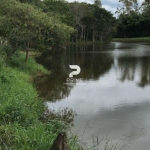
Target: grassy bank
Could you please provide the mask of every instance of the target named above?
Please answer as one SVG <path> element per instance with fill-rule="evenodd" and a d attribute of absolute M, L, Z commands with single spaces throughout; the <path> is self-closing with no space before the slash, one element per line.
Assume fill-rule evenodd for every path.
<path fill-rule="evenodd" d="M 116 38 L 112 39 L 112 42 L 150 42 L 150 37 L 140 37 L 136 38 Z"/>
<path fill-rule="evenodd" d="M 43 121 L 44 113 L 45 113 L 47 109 L 43 102 L 41 98 L 39 98 L 38 94 L 31 81 L 31 77 L 39 74 L 47 74 L 48 71 L 38 64 L 35 61 L 32 57 L 29 57 L 28 62 L 24 62 L 24 54 L 19 52 L 12 56 L 10 60 L 6 59 L 4 55 L 0 55 L 0 149 L 5 150 L 11 149 L 14 150 L 49 150 L 58 133 L 64 131 L 68 130 L 68 124 L 64 121 L 60 119 L 50 119 L 50 117 Z M 79 149 L 74 141 L 75 146 L 71 146 L 73 150 Z M 71 144 L 74 138 L 70 142 Z"/>

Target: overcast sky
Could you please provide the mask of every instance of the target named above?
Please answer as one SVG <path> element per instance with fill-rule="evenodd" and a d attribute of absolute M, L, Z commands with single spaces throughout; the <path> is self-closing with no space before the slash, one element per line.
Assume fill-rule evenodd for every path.
<path fill-rule="evenodd" d="M 119 3 L 118 1 L 120 0 L 101 0 L 102 4 L 102 8 L 103 7 L 109 11 L 111 11 L 114 15 L 117 7 L 118 7 Z M 95 1 L 93 0 L 76 0 L 76 1 L 80 2 L 84 2 L 91 3 L 91 4 Z M 138 0 L 138 3 L 140 4 L 145 0 Z M 71 2 L 75 1 L 75 0 L 68 0 L 66 1 Z"/>

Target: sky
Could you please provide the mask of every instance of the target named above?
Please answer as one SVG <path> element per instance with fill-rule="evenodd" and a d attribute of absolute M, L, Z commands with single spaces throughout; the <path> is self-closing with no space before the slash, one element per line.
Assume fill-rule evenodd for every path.
<path fill-rule="evenodd" d="M 102 4 L 102 7 L 106 9 L 107 10 L 113 12 L 111 13 L 115 15 L 113 16 L 117 16 L 115 14 L 115 10 L 116 12 L 118 5 L 119 7 L 119 2 L 118 1 L 120 0 L 101 0 Z M 90 4 L 94 3 L 94 0 L 76 0 L 76 1 L 81 2 L 83 2 L 92 3 Z M 140 4 L 145 0 L 138 0 L 138 3 Z M 75 1 L 75 0 L 68 0 L 66 1 L 71 2 Z"/>

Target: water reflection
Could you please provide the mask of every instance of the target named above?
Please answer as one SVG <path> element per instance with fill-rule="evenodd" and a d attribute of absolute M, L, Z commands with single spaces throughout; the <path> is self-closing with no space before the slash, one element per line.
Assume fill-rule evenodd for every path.
<path fill-rule="evenodd" d="M 45 66 L 53 72 L 51 76 L 37 82 L 37 87 L 43 97 L 47 99 L 49 108 L 54 107 L 56 110 L 60 108 L 69 107 L 76 111 L 78 115 L 75 119 L 74 124 L 76 125 L 72 129 L 73 132 L 83 133 L 86 124 L 90 119 L 90 126 L 93 128 L 86 129 L 86 132 L 84 136 L 84 141 L 90 143 L 92 140 L 92 135 L 99 135 L 99 139 L 107 135 L 113 140 L 111 141 L 117 141 L 122 135 L 128 134 L 126 142 L 131 142 L 130 146 L 131 150 L 149 150 L 150 144 L 149 142 L 150 138 L 150 93 L 149 95 L 150 87 L 150 45 L 141 43 L 136 44 L 126 43 L 109 43 L 111 44 L 93 45 L 72 45 L 68 47 L 68 49 L 59 55 L 57 54 L 44 57 L 39 59 L 45 64 Z M 79 65 L 81 68 L 81 72 L 76 78 L 83 78 L 84 85 L 77 84 L 72 86 L 64 84 L 70 73 L 69 65 Z"/>
<path fill-rule="evenodd" d="M 45 67 L 51 71 L 51 75 L 49 76 L 47 76 L 41 79 L 36 81 L 36 85 L 39 92 L 41 96 L 45 98 L 46 100 L 53 101 L 61 100 L 62 99 L 69 96 L 72 88 L 73 88 L 73 85 L 68 85 L 64 84 L 66 81 L 67 76 L 68 78 L 69 71 L 68 67 L 66 64 L 66 60 L 64 53 L 62 54 L 56 53 L 58 54 L 49 55 L 45 56 L 45 55 L 37 59 L 38 62 L 43 64 Z"/>
<path fill-rule="evenodd" d="M 150 57 L 148 56 L 144 56 L 146 57 L 138 58 L 134 57 L 124 58 L 119 58 L 114 60 L 114 67 L 116 68 L 116 72 L 118 75 L 118 77 L 122 82 L 127 80 L 129 81 L 133 81 L 137 79 L 135 78 L 139 78 L 137 82 L 138 86 L 143 87 L 144 87 L 150 84 Z"/>
<path fill-rule="evenodd" d="M 146 85 L 149 85 L 150 83 L 150 57 L 145 57 L 141 62 L 141 82 L 138 84 L 143 87 Z"/>
<path fill-rule="evenodd" d="M 38 62 L 41 63 L 50 70 L 52 71 L 52 75 L 43 79 L 39 81 L 36 81 L 36 85 L 39 92 L 40 90 L 40 95 L 49 101 L 56 101 L 69 96 L 70 92 L 73 87 L 73 85 L 68 85 L 64 84 L 69 76 L 69 74 L 71 71 L 69 67 L 69 65 L 73 65 L 75 64 L 80 66 L 82 70 L 80 74 L 76 77 L 81 78 L 83 78 L 83 80 L 96 80 L 101 76 L 107 72 L 111 67 L 113 60 L 109 55 L 105 54 L 101 55 L 97 55 L 86 53 L 80 53 L 84 50 L 85 52 L 90 51 L 94 51 L 93 46 L 91 47 L 87 47 L 87 45 L 83 45 L 83 47 L 79 46 L 78 45 L 78 50 L 76 46 L 70 46 L 66 52 L 60 54 L 56 53 L 52 55 L 43 56 L 37 59 Z"/>
<path fill-rule="evenodd" d="M 54 101 L 62 99 L 69 96 L 73 85 L 65 85 L 66 80 L 70 72 L 69 65 L 73 65 L 75 64 L 80 66 L 82 71 L 76 78 L 83 78 L 84 81 L 93 80 L 99 80 L 102 76 L 106 74 L 113 68 L 116 74 L 116 80 L 119 80 L 120 82 L 131 81 L 141 87 L 144 87 L 150 84 L 150 56 L 149 45 L 144 44 L 110 43 L 111 44 L 93 45 L 73 45 L 69 46 L 67 50 L 60 54 L 57 53 L 49 55 L 45 55 L 42 57 L 38 58 L 39 63 L 40 62 L 50 70 L 52 71 L 52 75 L 40 81 L 36 82 L 38 89 L 43 97 L 50 101 Z"/>

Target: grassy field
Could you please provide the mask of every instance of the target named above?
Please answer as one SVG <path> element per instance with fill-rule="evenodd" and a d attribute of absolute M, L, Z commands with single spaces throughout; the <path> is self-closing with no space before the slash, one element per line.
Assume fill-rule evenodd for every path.
<path fill-rule="evenodd" d="M 112 42 L 150 42 L 150 37 L 140 37 L 136 38 L 116 38 L 112 39 Z"/>

